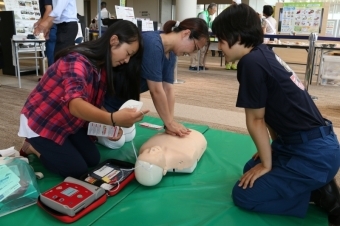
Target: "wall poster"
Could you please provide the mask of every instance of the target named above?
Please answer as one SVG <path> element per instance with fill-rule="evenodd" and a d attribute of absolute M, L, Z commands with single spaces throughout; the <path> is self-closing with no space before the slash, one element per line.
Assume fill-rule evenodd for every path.
<path fill-rule="evenodd" d="M 289 33 L 294 32 L 298 34 L 309 34 L 314 32 L 319 33 L 321 28 L 323 9 L 323 3 L 313 2 L 309 3 L 284 3 L 282 14 L 281 33 Z"/>
<path fill-rule="evenodd" d="M 41 18 L 39 7 L 39 1 L 37 0 L 3 0 L 5 7 L 6 11 L 14 11 L 15 24 L 16 34 L 19 35 L 23 35 L 32 34 L 33 32 L 33 26 L 36 21 Z"/>

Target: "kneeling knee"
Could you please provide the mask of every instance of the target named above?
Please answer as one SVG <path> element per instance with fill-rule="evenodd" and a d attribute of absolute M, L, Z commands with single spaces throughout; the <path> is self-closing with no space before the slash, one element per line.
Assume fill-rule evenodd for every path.
<path fill-rule="evenodd" d="M 234 204 L 237 206 L 247 210 L 251 210 L 254 208 L 255 204 L 247 194 L 247 192 L 243 188 L 238 186 L 238 182 L 234 187 L 232 191 L 232 196 Z"/>
<path fill-rule="evenodd" d="M 87 174 L 88 170 L 88 168 L 85 164 L 81 166 L 79 164 L 78 166 L 71 169 L 65 170 L 66 169 L 59 171 L 59 173 L 60 175 L 64 177 L 70 177 L 79 178 L 84 175 Z"/>
<path fill-rule="evenodd" d="M 93 167 L 98 165 L 100 161 L 100 156 L 99 151 L 97 154 L 92 156 L 92 158 L 86 160 L 86 163 L 88 167 Z"/>

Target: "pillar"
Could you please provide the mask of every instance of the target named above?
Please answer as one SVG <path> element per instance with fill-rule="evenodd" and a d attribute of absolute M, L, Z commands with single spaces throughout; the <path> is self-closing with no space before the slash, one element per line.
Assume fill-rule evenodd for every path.
<path fill-rule="evenodd" d="M 197 17 L 197 0 L 176 0 L 176 13 L 175 20 L 180 21 L 181 21 L 187 18 Z"/>

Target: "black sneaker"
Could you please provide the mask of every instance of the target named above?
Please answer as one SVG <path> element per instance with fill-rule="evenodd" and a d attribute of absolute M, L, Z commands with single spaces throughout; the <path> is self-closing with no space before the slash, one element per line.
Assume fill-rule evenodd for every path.
<path fill-rule="evenodd" d="M 196 67 L 189 66 L 189 70 L 193 71 L 197 71 L 199 69 Z"/>
<path fill-rule="evenodd" d="M 311 193 L 311 199 L 310 201 L 315 203 L 318 206 L 327 211 L 328 215 L 329 222 L 334 225 L 340 225 L 340 192 L 335 180 L 336 179 L 333 179 L 327 184 Z"/>
<path fill-rule="evenodd" d="M 199 66 L 199 69 L 202 70 L 209 70 L 209 68 L 203 66 Z"/>

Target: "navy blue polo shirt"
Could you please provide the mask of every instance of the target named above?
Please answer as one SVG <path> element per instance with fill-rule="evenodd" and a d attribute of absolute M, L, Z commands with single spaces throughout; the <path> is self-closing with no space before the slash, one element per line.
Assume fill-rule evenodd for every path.
<path fill-rule="evenodd" d="M 45 11 L 45 5 L 51 5 L 52 7 L 52 0 L 39 0 L 39 6 L 41 17 L 41 19 L 44 15 Z"/>
<path fill-rule="evenodd" d="M 148 31 L 146 32 L 142 32 L 142 36 L 143 40 L 144 48 L 142 63 L 141 68 L 141 92 L 144 92 L 148 90 L 147 81 L 148 80 L 156 82 L 164 82 L 172 84 L 174 83 L 174 71 L 176 60 L 176 56 L 171 50 L 169 53 L 169 58 L 166 57 L 161 37 L 159 31 Z"/>
<path fill-rule="evenodd" d="M 239 84 L 239 91 L 236 106 L 238 107 L 254 109 L 265 108 L 265 121 L 278 135 L 287 135 L 294 132 L 301 131 L 305 131 L 317 127 L 325 125 L 324 119 L 302 83 L 296 75 L 285 62 L 280 59 L 277 55 L 265 45 L 261 44 L 253 48 L 251 52 L 241 58 L 238 64 L 237 77 Z"/>

